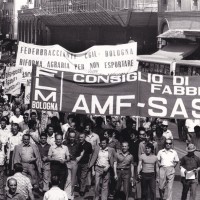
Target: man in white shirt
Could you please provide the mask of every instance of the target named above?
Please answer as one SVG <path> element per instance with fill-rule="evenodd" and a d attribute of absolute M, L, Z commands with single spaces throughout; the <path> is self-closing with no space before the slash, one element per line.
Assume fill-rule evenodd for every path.
<path fill-rule="evenodd" d="M 52 176 L 51 180 L 52 188 L 44 194 L 44 196 L 43 200 L 68 200 L 68 197 L 66 192 L 62 190 L 58 187 L 59 183 L 59 178 L 56 176 Z"/>
<path fill-rule="evenodd" d="M 198 119 L 186 119 L 185 126 L 187 129 L 187 142 L 189 140 L 190 141 L 194 133 L 194 127 L 196 126 L 200 126 L 200 120 Z"/>
<path fill-rule="evenodd" d="M 172 140 L 168 139 L 165 142 L 165 148 L 159 151 L 157 155 L 158 160 L 159 172 L 159 191 L 161 200 L 163 200 L 165 191 L 166 186 L 167 188 L 167 200 L 172 200 L 172 193 L 173 183 L 175 175 L 175 168 L 179 161 L 178 155 L 176 151 L 172 149 Z"/>
<path fill-rule="evenodd" d="M 164 120 L 162 123 L 163 135 L 166 139 L 170 139 L 173 140 L 173 136 L 172 133 L 168 128 L 168 121 Z"/>
<path fill-rule="evenodd" d="M 4 118 L 1 119 L 0 134 L 0 140 L 2 144 L 2 145 L 4 148 L 7 143 L 8 145 L 9 138 L 10 138 L 12 134 L 10 130 L 7 126 L 6 123 L 6 119 Z"/>
<path fill-rule="evenodd" d="M 10 121 L 11 125 L 13 123 L 18 123 L 18 124 L 24 121 L 23 116 L 22 117 L 21 112 L 19 108 L 16 108 L 15 111 L 15 115 L 14 115 L 10 117 Z"/>

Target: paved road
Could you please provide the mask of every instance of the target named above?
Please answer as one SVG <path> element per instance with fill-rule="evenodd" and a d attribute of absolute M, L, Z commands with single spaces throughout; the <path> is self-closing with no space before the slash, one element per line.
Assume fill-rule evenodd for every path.
<path fill-rule="evenodd" d="M 169 128 L 173 133 L 174 139 L 174 149 L 178 152 L 179 158 L 184 157 L 182 156 L 186 155 L 186 150 L 185 152 L 186 144 L 183 142 L 178 140 L 177 125 L 173 123 L 169 123 Z M 182 189 L 182 185 L 180 181 L 180 175 L 179 168 L 177 165 L 176 170 L 176 175 L 173 188 L 173 200 L 180 200 L 181 198 Z M 86 193 L 85 197 L 81 197 L 77 194 L 79 193 L 75 193 L 75 200 L 80 200 L 84 199 L 89 200 L 93 200 L 94 188 L 93 188 L 88 192 Z M 199 200 L 200 198 L 200 186 L 198 186 L 197 193 L 197 198 L 195 199 Z M 38 199 L 37 197 L 36 200 L 42 200 L 42 199 L 41 195 Z M 130 196 L 129 200 L 133 200 L 135 198 L 131 198 Z M 159 197 L 158 190 L 157 191 L 157 197 Z M 189 200 L 189 194 L 188 196 L 188 200 Z"/>

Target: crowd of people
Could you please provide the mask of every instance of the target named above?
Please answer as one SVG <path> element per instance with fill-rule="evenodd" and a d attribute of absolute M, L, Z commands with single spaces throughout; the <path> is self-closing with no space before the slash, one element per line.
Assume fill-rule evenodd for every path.
<path fill-rule="evenodd" d="M 0 103 L 0 199 L 22 199 L 31 200 L 35 199 L 33 191 L 43 196 L 43 200 L 66 200 L 75 198 L 75 189 L 79 192 L 79 197 L 84 197 L 87 191 L 93 188 L 95 200 L 120 199 L 124 199 L 128 200 L 129 195 L 137 199 L 136 185 L 141 184 L 141 199 L 145 200 L 149 199 L 156 200 L 156 188 L 158 183 L 159 195 L 160 200 L 166 199 L 171 200 L 172 198 L 173 184 L 175 176 L 175 167 L 179 165 L 182 178 L 183 190 L 181 199 L 186 200 L 188 191 L 190 190 L 190 197 L 195 200 L 198 181 L 198 172 L 200 168 L 200 158 L 193 153 L 198 150 L 195 143 L 199 137 L 200 127 L 197 125 L 187 133 L 187 154 L 183 158 L 179 158 L 177 153 L 174 149 L 173 136 L 172 132 L 168 128 L 168 120 L 162 119 L 149 120 L 147 117 L 142 123 L 137 124 L 135 117 L 99 116 L 89 116 L 85 115 L 32 110 L 23 104 L 20 98 L 15 98 L 10 104 L 1 96 Z"/>

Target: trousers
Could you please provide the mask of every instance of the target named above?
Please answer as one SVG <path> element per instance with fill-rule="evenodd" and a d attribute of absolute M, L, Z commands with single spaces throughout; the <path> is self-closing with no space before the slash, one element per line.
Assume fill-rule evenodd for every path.
<path fill-rule="evenodd" d="M 100 194 L 100 183 L 102 183 L 101 190 L 101 200 L 107 200 L 108 196 L 108 192 L 109 186 L 110 172 L 109 170 L 106 172 L 103 171 L 104 168 L 103 167 L 95 166 L 95 200 L 99 200 Z"/>
<path fill-rule="evenodd" d="M 182 176 L 181 181 L 183 185 L 182 195 L 181 200 L 185 200 L 187 199 L 187 195 L 190 188 L 190 200 L 195 200 L 196 198 L 196 193 L 198 182 L 198 180 L 197 179 L 191 180 L 187 180 L 183 177 Z"/>
<path fill-rule="evenodd" d="M 67 166 L 68 166 L 68 176 L 66 180 L 64 191 L 66 191 L 67 195 L 68 193 L 68 198 L 72 200 L 74 200 L 74 188 L 76 181 L 76 175 L 78 167 L 77 162 L 75 161 L 70 161 Z"/>
<path fill-rule="evenodd" d="M 173 183 L 175 175 L 175 171 L 174 167 L 170 166 L 172 167 L 160 167 L 159 174 L 159 188 L 162 192 L 163 193 L 164 193 L 166 186 L 167 188 L 167 199 L 165 200 L 172 200 L 172 193 Z"/>
<path fill-rule="evenodd" d="M 141 186 L 142 189 L 141 194 L 142 200 L 147 200 L 149 199 L 148 196 L 148 189 L 150 189 L 150 198 L 152 200 L 156 200 L 156 183 L 155 174 L 154 172 L 152 173 L 142 173 Z"/>
<path fill-rule="evenodd" d="M 131 173 L 130 169 L 126 169 L 124 170 L 117 170 L 117 174 L 118 178 L 116 187 L 116 191 L 120 191 L 122 186 L 123 186 L 123 191 L 126 195 L 126 199 L 128 199 L 129 194 L 130 182 Z"/>
<path fill-rule="evenodd" d="M 89 169 L 88 164 L 78 164 L 78 180 L 80 188 L 80 192 L 85 192 L 85 190 L 87 183 L 87 177 Z"/>
<path fill-rule="evenodd" d="M 52 162 L 51 161 L 50 168 L 51 172 L 51 176 L 58 176 L 58 177 L 60 181 L 59 185 L 60 189 L 64 190 L 65 185 L 67 176 L 68 176 L 68 172 L 66 164 L 62 164 L 56 161 Z"/>

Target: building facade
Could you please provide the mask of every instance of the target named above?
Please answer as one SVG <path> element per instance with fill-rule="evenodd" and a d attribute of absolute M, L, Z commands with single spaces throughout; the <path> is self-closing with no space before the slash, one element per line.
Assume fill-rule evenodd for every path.
<path fill-rule="evenodd" d="M 17 37 L 18 31 L 18 10 L 20 10 L 30 8 L 34 8 L 34 1 L 28 0 L 0 0 L 0 29 L 2 34 L 11 39 L 12 39 L 16 40 L 18 36 Z"/>
<path fill-rule="evenodd" d="M 95 1 L 91 0 L 35 0 L 34 5 L 35 5 L 35 9 L 24 9 L 23 12 L 19 11 L 18 16 L 19 20 L 18 25 L 18 40 L 30 43 L 48 45 L 58 44 L 71 51 L 76 52 L 82 51 L 94 45 L 106 45 L 126 43 L 131 39 L 138 42 L 139 50 L 142 53 L 155 51 L 156 46 L 157 24 L 157 0 L 99 0 Z"/>
<path fill-rule="evenodd" d="M 182 37 L 184 37 L 187 39 L 191 39 L 195 40 L 199 38 L 200 24 L 200 0 L 161 0 L 159 1 L 158 10 L 158 33 L 161 34 L 167 31 L 168 30 L 180 30 L 182 33 Z"/>

